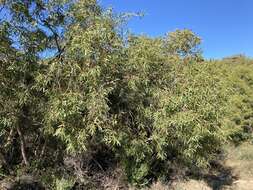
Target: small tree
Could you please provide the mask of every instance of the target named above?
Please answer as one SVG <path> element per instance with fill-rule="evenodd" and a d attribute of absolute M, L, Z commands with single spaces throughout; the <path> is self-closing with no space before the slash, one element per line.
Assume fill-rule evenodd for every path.
<path fill-rule="evenodd" d="M 168 33 L 168 34 L 165 41 L 166 41 L 166 45 L 168 53 L 173 55 L 177 55 L 182 58 L 184 59 L 188 58 L 193 59 L 201 59 L 201 56 L 202 52 L 199 46 L 201 43 L 201 39 L 195 34 L 190 30 L 186 29 L 182 30 L 177 30 L 173 32 Z"/>
<path fill-rule="evenodd" d="M 37 75 L 41 70 L 47 66 L 42 63 L 48 57 L 52 57 L 53 60 L 60 58 L 64 48 L 62 44 L 63 36 L 63 32 L 71 21 L 65 21 L 65 15 L 71 6 L 71 3 L 64 0 L 38 1 L 32 1 L 6 0 L 0 2 L 0 7 L 5 13 L 6 19 L 0 19 L 0 75 L 1 83 L 0 104 L 1 108 L 0 117 L 1 134 L 6 134 L 2 136 L 5 152 L 10 147 L 16 150 L 12 152 L 19 153 L 17 146 L 12 146 L 14 142 L 15 137 L 18 133 L 21 153 L 21 157 L 25 165 L 29 166 L 29 158 L 28 151 L 32 155 L 38 154 L 35 151 L 36 141 L 32 141 L 36 138 L 45 141 L 45 137 L 41 130 L 44 111 L 45 95 L 45 89 L 41 88 L 35 88 L 38 86 L 36 80 Z M 32 148 L 28 150 L 28 144 L 32 144 Z M 16 155 L 17 159 L 20 158 Z"/>
<path fill-rule="evenodd" d="M 81 0 L 77 1 L 67 0 L 33 1 L 7 0 L 5 5 L 11 19 L 1 22 L 0 31 L 0 85 L 1 89 L 0 98 L 0 130 L 2 146 L 8 142 L 9 136 L 13 139 L 12 130 L 18 137 L 18 143 L 20 151 L 16 151 L 25 164 L 29 165 L 29 158 L 33 156 L 39 162 L 43 154 L 50 158 L 49 147 L 53 147 L 53 154 L 59 152 L 61 160 L 65 153 L 82 154 L 89 154 L 90 152 L 109 151 L 118 163 L 124 168 L 130 182 L 140 185 L 166 174 L 168 165 L 174 160 L 187 166 L 206 167 L 211 159 L 215 157 L 218 150 L 226 138 L 226 134 L 221 124 L 227 92 L 221 73 L 215 64 L 205 63 L 181 64 L 184 60 L 197 58 L 201 53 L 199 48 L 200 40 L 194 33 L 188 30 L 178 30 L 169 34 L 165 41 L 163 38 L 150 38 L 146 36 L 130 36 L 128 42 L 124 43 L 125 39 L 119 34 L 118 29 L 121 18 L 116 17 L 111 11 L 104 11 L 98 4 L 96 0 Z M 53 162 L 53 169 L 58 170 L 56 162 Z M 35 167 L 44 172 L 45 168 Z M 16 148 L 15 143 L 11 143 L 12 147 Z M 47 143 L 49 139 L 55 143 Z"/>

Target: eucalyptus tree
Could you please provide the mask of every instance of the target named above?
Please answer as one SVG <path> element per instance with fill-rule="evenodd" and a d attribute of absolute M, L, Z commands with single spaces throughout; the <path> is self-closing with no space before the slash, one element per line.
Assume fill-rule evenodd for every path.
<path fill-rule="evenodd" d="M 130 35 L 126 38 L 120 34 L 120 25 L 124 20 L 124 15 L 118 15 L 110 10 L 105 10 L 94 0 L 7 0 L 1 2 L 0 35 L 0 85 L 1 89 L 0 98 L 1 109 L 0 114 L 2 161 L 5 165 L 12 164 L 20 164 L 21 159 L 26 166 L 30 165 L 31 157 L 36 158 L 32 165 L 43 173 L 48 164 L 56 171 L 63 160 L 63 156 L 67 154 L 78 155 L 86 155 L 101 151 L 110 153 L 124 170 L 129 181 L 138 185 L 146 184 L 151 180 L 168 174 L 167 167 L 175 161 L 186 166 L 206 167 L 217 152 L 226 138 L 226 134 L 221 124 L 224 110 L 224 104 L 227 99 L 227 87 L 216 65 L 207 63 L 199 64 L 198 59 L 201 54 L 199 47 L 201 39 L 189 30 L 178 30 L 171 33 L 165 38 L 150 38 L 146 36 L 140 36 Z M 59 157 L 55 157 L 40 168 L 38 162 L 48 159 L 59 153 Z M 15 153 L 18 159 L 13 163 L 14 156 L 9 160 L 4 159 L 11 152 Z M 188 59 L 192 60 L 192 64 L 182 64 Z"/>
<path fill-rule="evenodd" d="M 15 0 L 5 0 L 0 3 L 1 9 L 0 25 L 1 33 L 1 98 L 0 103 L 1 107 L 1 115 L 0 119 L 2 135 L 8 133 L 9 135 L 1 136 L 6 146 L 15 141 L 16 132 L 19 136 L 18 144 L 20 144 L 21 154 L 25 165 L 29 166 L 29 157 L 27 151 L 33 155 L 37 153 L 34 150 L 35 137 L 39 136 L 42 125 L 43 105 L 46 97 L 42 89 L 36 88 L 36 77 L 39 72 L 47 66 L 44 64 L 45 58 L 58 59 L 61 57 L 64 50 L 64 45 L 63 41 L 65 29 L 71 21 L 66 16 L 68 11 L 71 6 L 71 2 L 54 0 L 50 1 L 37 1 L 29 0 L 25 1 Z M 33 147 L 27 150 L 31 143 Z M 10 146 L 16 149 L 16 146 Z"/>
<path fill-rule="evenodd" d="M 195 33 L 190 30 L 187 29 L 181 30 L 178 29 L 174 31 L 169 33 L 168 33 L 165 39 L 166 43 L 166 48 L 168 53 L 174 55 L 178 55 L 180 58 L 187 59 L 203 60 L 202 56 L 202 51 L 200 47 L 201 42 L 201 38 L 195 34 Z"/>
<path fill-rule="evenodd" d="M 123 62 L 124 56 L 122 53 L 123 44 L 120 36 L 117 32 L 117 19 L 114 19 L 113 15 L 110 11 L 102 12 L 101 8 L 97 5 L 95 1 L 80 1 L 73 6 L 69 16 L 75 19 L 69 27 L 65 37 L 67 45 L 65 49 L 62 61 L 56 60 L 51 63 L 46 73 L 39 75 L 37 79 L 39 84 L 47 86 L 48 100 L 46 105 L 45 128 L 48 133 L 58 137 L 65 142 L 67 151 L 72 152 L 81 152 L 87 150 L 93 144 L 118 144 L 118 137 L 114 130 L 116 121 L 114 116 L 110 112 L 110 102 L 109 98 L 110 94 L 117 85 L 120 78 L 120 66 Z"/>

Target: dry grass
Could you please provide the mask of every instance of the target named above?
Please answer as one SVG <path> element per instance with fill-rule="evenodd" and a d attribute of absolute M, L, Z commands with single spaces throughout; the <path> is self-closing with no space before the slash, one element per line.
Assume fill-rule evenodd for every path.
<path fill-rule="evenodd" d="M 233 173 L 239 177 L 240 178 L 246 180 L 253 180 L 253 145 L 248 143 L 246 143 L 236 147 L 228 147 L 227 150 L 228 153 L 227 158 L 225 164 L 230 167 L 233 168 Z"/>
<path fill-rule="evenodd" d="M 244 143 L 236 147 L 231 146 L 226 148 L 227 150 L 227 157 L 225 161 L 225 165 L 232 168 L 233 172 L 233 174 L 237 176 L 239 180 L 235 180 L 232 185 L 233 186 L 228 186 L 223 189 L 228 190 L 253 190 L 253 144 L 248 143 Z"/>
<path fill-rule="evenodd" d="M 161 182 L 157 182 L 150 187 L 149 190 L 213 190 L 253 190 L 253 144 L 248 143 L 244 143 L 237 147 L 231 146 L 226 147 L 227 155 L 224 164 L 224 168 L 231 168 L 233 176 L 236 176 L 236 178 L 230 185 L 216 186 L 208 185 L 205 181 L 201 180 L 194 180 L 192 179 L 184 181 L 177 181 L 173 182 L 170 186 L 162 184 Z M 214 182 L 219 184 L 219 181 Z"/>
<path fill-rule="evenodd" d="M 187 181 L 181 182 L 177 182 L 174 184 L 172 184 L 172 188 L 170 189 L 177 190 L 212 190 L 211 187 L 210 187 L 206 184 L 207 183 L 201 180 L 200 181 L 194 180 L 193 181 L 192 179 Z"/>
<path fill-rule="evenodd" d="M 148 188 L 142 190 L 253 190 L 253 144 L 245 143 L 237 147 L 231 146 L 226 147 L 226 152 L 227 152 L 225 161 L 217 165 L 215 169 L 201 176 L 197 179 L 181 180 L 178 179 L 170 182 L 170 184 L 164 184 L 159 181 L 153 184 Z M 113 170 L 102 173 L 95 177 L 97 180 L 97 185 L 95 189 L 108 190 L 137 190 L 141 188 L 128 187 L 126 180 L 126 176 L 124 176 L 122 170 L 117 167 Z"/>

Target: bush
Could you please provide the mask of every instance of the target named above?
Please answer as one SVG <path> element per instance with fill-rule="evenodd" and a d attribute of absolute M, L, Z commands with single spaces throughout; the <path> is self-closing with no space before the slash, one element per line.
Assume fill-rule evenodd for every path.
<path fill-rule="evenodd" d="M 183 62 L 185 61 L 170 62 L 166 54 L 162 54 L 164 45 L 159 39 L 151 39 L 144 37 L 140 37 L 131 41 L 128 49 L 129 57 L 128 62 L 127 79 L 121 92 L 122 97 L 116 105 L 122 105 L 122 113 L 124 113 L 121 119 L 122 126 L 119 128 L 126 133 L 124 141 L 120 142 L 123 152 L 122 156 L 130 181 L 139 184 L 145 184 L 149 179 L 160 177 L 167 171 L 167 161 L 175 160 L 188 166 L 206 167 L 220 149 L 222 143 L 226 142 L 226 130 L 222 125 L 222 120 L 225 113 L 225 103 L 228 99 L 229 87 L 226 81 L 222 80 L 222 75 L 219 70 L 221 66 L 217 63 Z"/>
<path fill-rule="evenodd" d="M 45 119 L 48 132 L 60 138 L 66 145 L 68 152 L 76 152 L 95 151 L 106 145 L 124 167 L 130 182 L 140 185 L 146 184 L 152 179 L 162 176 L 166 171 L 167 162 L 174 159 L 189 166 L 206 167 L 210 160 L 214 158 L 226 138 L 226 134 L 221 125 L 222 117 L 227 96 L 228 85 L 222 80 L 216 63 L 201 63 L 192 61 L 186 62 L 180 59 L 174 62 L 171 56 L 166 53 L 166 42 L 161 39 L 151 39 L 144 36 L 138 37 L 131 36 L 128 43 L 128 47 L 119 51 L 111 49 L 111 54 L 107 54 L 108 58 L 101 58 L 97 65 L 85 69 L 86 58 L 68 61 L 62 65 L 56 64 L 52 65 L 50 69 L 56 73 L 60 73 L 61 88 L 50 89 L 47 113 Z M 83 47 L 80 43 L 78 52 L 86 50 L 90 42 Z M 52 83 L 58 82 L 53 73 L 48 73 L 52 79 Z M 89 38 L 82 32 L 84 36 L 81 42 Z M 122 61 L 119 65 L 117 61 Z"/>
<path fill-rule="evenodd" d="M 14 23 L 8 21 L 0 21 L 0 75 L 1 83 L 0 104 L 1 108 L 0 117 L 1 163 L 4 168 L 23 168 L 23 162 L 27 168 L 33 169 L 42 176 L 46 169 L 58 174 L 60 167 L 64 172 L 56 176 L 57 181 L 45 175 L 44 180 L 62 189 L 72 186 L 75 179 L 71 180 L 63 178 L 72 174 L 74 178 L 80 178 L 72 171 L 65 171 L 63 157 L 68 154 L 77 155 L 85 155 L 103 170 L 110 167 L 110 163 L 117 164 L 123 169 L 130 182 L 141 187 L 158 178 L 166 178 L 169 172 L 168 168 L 172 163 L 192 168 L 207 168 L 210 160 L 214 159 L 227 139 L 241 140 L 247 138 L 242 130 L 250 131 L 252 124 L 252 91 L 253 79 L 250 61 L 245 57 L 239 65 L 229 64 L 230 58 L 221 62 L 203 61 L 199 47 L 201 39 L 189 30 L 177 30 L 164 37 L 151 38 L 146 36 L 122 36 L 119 30 L 127 15 L 117 15 L 110 10 L 103 10 L 95 0 L 66 1 L 53 0 L 48 3 L 44 1 L 6 1 L 5 11 Z M 100 156 L 100 163 L 95 159 Z M 35 161 L 30 163 L 32 157 Z M 79 164 L 78 169 L 83 169 Z M 8 160 L 15 157 L 15 160 Z"/>
<path fill-rule="evenodd" d="M 230 58 L 225 59 L 220 63 L 225 66 L 227 71 L 230 71 L 228 75 L 224 73 L 224 80 L 229 82 L 232 90 L 229 100 L 227 104 L 227 110 L 229 111 L 227 117 L 225 117 L 225 121 L 224 125 L 227 125 L 229 129 L 230 127 L 231 133 L 229 136 L 231 141 L 237 144 L 246 140 L 252 139 L 253 121 L 253 71 L 252 73 L 253 65 L 253 61 L 243 56 L 238 56 Z"/>

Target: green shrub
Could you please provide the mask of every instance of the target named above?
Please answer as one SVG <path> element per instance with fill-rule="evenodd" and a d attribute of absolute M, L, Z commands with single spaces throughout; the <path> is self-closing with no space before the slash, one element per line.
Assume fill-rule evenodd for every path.
<path fill-rule="evenodd" d="M 225 121 L 224 125 L 227 125 L 231 130 L 230 140 L 237 144 L 246 140 L 252 139 L 253 121 L 253 71 L 252 73 L 253 66 L 253 62 L 249 59 L 241 56 L 239 57 L 234 57 L 231 61 L 231 58 L 223 59 L 225 60 L 220 63 L 226 66 L 226 70 L 229 71 L 229 74 L 224 74 L 224 80 L 229 81 L 232 91 L 229 100 L 227 104 L 227 110 L 229 111 L 227 117 L 225 117 Z"/>
<path fill-rule="evenodd" d="M 212 63 L 189 62 L 179 59 L 174 62 L 170 54 L 166 54 L 166 42 L 162 39 L 151 39 L 143 36 L 139 37 L 130 36 L 127 49 L 117 45 L 112 46 L 111 53 L 101 57 L 99 47 L 109 39 L 101 37 L 101 41 L 96 41 L 98 56 L 97 64 L 90 68 L 88 64 L 93 60 L 88 56 L 81 59 L 77 56 L 63 64 L 54 64 L 50 66 L 50 71 L 47 77 L 52 79 L 52 84 L 56 83 L 50 92 L 45 121 L 46 130 L 61 139 L 66 145 L 68 152 L 75 152 L 96 151 L 97 147 L 107 146 L 124 166 L 130 182 L 140 185 L 146 184 L 152 179 L 164 175 L 167 160 L 176 159 L 188 166 L 206 167 L 211 159 L 213 159 L 223 143 L 226 139 L 226 131 L 221 124 L 228 92 L 228 86 L 222 79 L 218 64 Z M 87 30 L 77 37 L 81 44 L 77 46 L 79 42 L 73 38 L 75 47 L 80 48 L 76 52 L 85 51 L 92 46 L 93 41 L 84 41 L 93 38 L 93 32 L 98 40 L 98 34 L 108 36 L 111 30 L 106 33 L 96 33 L 100 28 L 100 21 L 97 28 L 92 27 L 91 31 Z M 117 38 L 113 37 L 112 41 L 118 42 Z M 56 88 L 58 82 L 62 88 Z M 70 51 L 72 57 L 75 53 Z M 158 165 L 161 170 L 157 170 Z"/>
<path fill-rule="evenodd" d="M 56 179 L 55 184 L 55 189 L 58 190 L 69 190 L 73 188 L 75 181 L 73 180 L 69 180 L 62 178 L 60 179 Z"/>
<path fill-rule="evenodd" d="M 169 173 L 168 166 L 173 163 L 194 168 L 206 168 L 210 160 L 215 159 L 222 146 L 229 138 L 237 142 L 247 138 L 245 131 L 250 131 L 252 126 L 253 88 L 253 79 L 252 66 L 246 57 L 238 64 L 228 64 L 229 60 L 217 61 L 203 61 L 199 47 L 201 39 L 189 30 L 177 30 L 164 37 L 151 38 L 147 36 L 122 36 L 120 32 L 122 23 L 128 15 L 117 15 L 110 10 L 101 9 L 96 0 L 67 1 L 53 0 L 48 3 L 44 1 L 6 1 L 6 10 L 14 24 L 7 21 L 0 22 L 0 91 L 0 131 L 1 149 L 6 157 L 17 158 L 8 164 L 23 168 L 23 163 L 42 172 L 41 177 L 47 168 L 52 168 L 52 174 L 60 167 L 64 168 L 63 158 L 66 153 L 74 155 L 88 155 L 96 162 L 91 155 L 104 155 L 109 152 L 113 161 L 125 169 L 125 173 L 131 183 L 142 186 L 158 178 L 163 178 Z M 57 189 L 67 189 L 73 186 L 73 181 L 61 178 L 55 181 Z M 50 178 L 46 175 L 44 180 L 53 183 Z M 52 56 L 40 56 L 44 53 Z M 14 41 L 13 34 L 18 37 Z M 107 160 L 109 156 L 99 160 Z M 30 162 L 33 157 L 36 161 Z M 20 50 L 16 44 L 20 44 Z"/>

